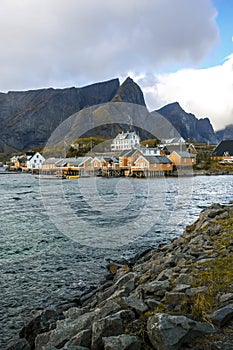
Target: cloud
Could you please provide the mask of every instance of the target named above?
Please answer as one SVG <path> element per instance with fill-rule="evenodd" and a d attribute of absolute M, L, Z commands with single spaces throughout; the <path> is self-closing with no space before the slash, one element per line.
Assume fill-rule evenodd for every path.
<path fill-rule="evenodd" d="M 218 40 L 218 29 L 216 23 L 216 11 L 213 6 L 211 0 L 126 0 L 111 1 L 95 0 L 0 0 L 0 38 L 1 52 L 0 61 L 1 91 L 51 86 L 65 86 L 85 84 L 118 76 L 126 75 L 128 71 L 141 72 L 151 72 L 169 65 L 198 64 Z"/>
<path fill-rule="evenodd" d="M 190 69 L 180 70 L 174 73 L 157 75 L 152 78 L 152 76 L 140 78 L 137 80 L 144 92 L 146 101 L 150 109 L 157 109 L 168 103 L 178 101 L 184 110 L 192 113 L 199 117 L 209 117 L 216 130 L 221 129 L 225 126 L 233 122 L 233 54 L 226 58 L 225 62 L 221 65 L 205 69 Z"/>

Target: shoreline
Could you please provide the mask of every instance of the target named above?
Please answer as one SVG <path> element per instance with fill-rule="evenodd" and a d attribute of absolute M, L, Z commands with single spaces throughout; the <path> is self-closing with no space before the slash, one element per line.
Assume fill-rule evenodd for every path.
<path fill-rule="evenodd" d="M 191 339 L 195 332 L 202 337 L 202 346 L 196 340 L 192 340 L 192 349 L 203 349 L 203 344 L 212 344 L 209 349 L 223 349 L 229 342 L 233 342 L 233 332 L 228 334 L 224 327 L 229 330 L 233 329 L 233 286 L 226 284 L 223 290 L 218 290 L 218 298 L 212 302 L 212 309 L 205 305 L 205 300 L 210 299 L 208 281 L 198 281 L 198 274 L 207 273 L 210 266 L 218 259 L 232 258 L 233 250 L 231 240 L 228 247 L 225 241 L 230 238 L 226 234 L 232 234 L 233 212 L 233 202 L 226 205 L 215 204 L 201 212 L 198 220 L 186 228 L 183 234 L 166 244 L 161 244 L 155 249 L 145 251 L 129 260 L 116 262 L 108 263 L 108 274 L 102 284 L 95 289 L 90 289 L 84 293 L 71 304 L 67 304 L 57 310 L 46 310 L 42 311 L 20 331 L 20 340 L 7 349 L 12 350 L 46 350 L 54 348 L 71 350 L 80 346 L 87 349 L 127 349 L 122 346 L 117 348 L 115 344 L 133 344 L 135 349 L 182 349 L 183 344 L 187 344 L 187 339 L 179 334 L 178 327 L 173 328 L 174 338 L 179 339 L 177 343 L 170 345 L 166 343 L 166 339 L 159 335 L 159 327 L 165 321 L 169 324 L 176 321 L 175 317 L 181 317 Z M 160 344 L 156 343 L 159 337 Z M 153 329 L 157 329 L 155 335 Z"/>

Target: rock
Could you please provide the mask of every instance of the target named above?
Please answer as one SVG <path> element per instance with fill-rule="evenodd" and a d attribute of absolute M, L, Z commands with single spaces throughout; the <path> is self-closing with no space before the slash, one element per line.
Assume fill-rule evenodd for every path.
<path fill-rule="evenodd" d="M 31 347 L 27 340 L 24 338 L 21 339 L 14 344 L 8 347 L 7 350 L 31 350 Z"/>
<path fill-rule="evenodd" d="M 175 283 L 178 284 L 192 284 L 194 280 L 193 276 L 190 274 L 186 273 L 182 273 L 176 278 Z"/>
<path fill-rule="evenodd" d="M 222 327 L 228 323 L 233 317 L 233 304 L 228 304 L 230 305 L 224 306 L 224 307 L 219 309 L 215 311 L 211 317 L 212 322 L 217 326 L 220 327 Z"/>
<path fill-rule="evenodd" d="M 178 284 L 173 290 L 173 292 L 184 292 L 191 287 L 190 286 L 189 284 Z"/>
<path fill-rule="evenodd" d="M 204 335 L 209 334 L 214 332 L 214 328 L 208 323 L 196 322 L 184 316 L 173 316 L 161 313 L 157 313 L 149 318 L 147 324 L 147 329 L 149 338 L 152 344 L 156 350 L 178 350 L 182 344 L 189 343 L 193 339 Z"/>
<path fill-rule="evenodd" d="M 185 293 L 179 292 L 166 292 L 165 296 L 163 301 L 167 304 L 167 306 L 171 308 L 171 307 L 176 310 L 180 310 L 181 306 L 181 305 L 183 302 L 187 297 Z"/>
<path fill-rule="evenodd" d="M 157 280 L 152 282 L 147 284 L 147 285 L 143 287 L 145 293 L 149 293 L 154 294 L 161 296 L 164 296 L 165 292 L 169 289 L 170 285 L 169 281 L 167 280 L 161 281 L 157 281 Z"/>
<path fill-rule="evenodd" d="M 215 218 L 215 217 L 220 215 L 224 213 L 225 211 L 225 209 L 221 208 L 217 209 L 214 209 L 209 212 L 208 215 L 209 218 Z M 228 217 L 228 212 L 227 215 Z"/>
<path fill-rule="evenodd" d="M 135 288 L 135 282 L 136 274 L 132 272 L 130 272 L 125 274 L 114 284 L 119 288 L 124 287 L 126 290 L 131 291 Z"/>
<path fill-rule="evenodd" d="M 189 296 L 194 296 L 201 293 L 206 293 L 208 290 L 207 286 L 199 286 L 201 287 L 191 288 L 186 291 L 186 294 Z"/>
<path fill-rule="evenodd" d="M 108 264 L 107 267 L 107 268 L 111 274 L 116 274 L 117 270 L 122 267 L 122 265 L 115 263 L 112 262 Z"/>
<path fill-rule="evenodd" d="M 66 345 L 61 349 L 68 350 L 90 350 L 90 348 L 82 347 L 83 346 L 71 345 Z M 52 349 L 49 350 L 56 350 L 56 348 Z"/>
<path fill-rule="evenodd" d="M 161 302 L 153 298 L 148 298 L 144 300 L 145 302 L 148 306 L 150 310 L 153 310 L 160 305 Z"/>
<path fill-rule="evenodd" d="M 56 322 L 59 320 L 64 319 L 64 315 L 52 310 L 45 310 L 39 315 L 25 326 L 23 328 L 20 332 L 20 338 L 26 338 L 29 343 L 32 346 L 34 343 L 36 336 L 41 333 L 47 332 L 56 327 Z"/>
<path fill-rule="evenodd" d="M 224 342 L 220 341 L 216 342 L 214 344 L 216 350 L 233 350 L 233 344 L 231 343 Z"/>
<path fill-rule="evenodd" d="M 123 334 L 122 335 L 109 337 L 105 337 L 103 338 L 104 350 L 138 350 L 142 349 L 141 345 L 141 341 L 139 337 L 131 335 Z"/>
<path fill-rule="evenodd" d="M 95 316 L 95 312 L 89 312 L 82 315 L 76 319 L 66 319 L 57 323 L 57 327 L 50 332 L 41 334 L 36 338 L 35 343 L 35 350 L 50 350 L 51 346 L 60 348 L 63 346 L 71 339 L 83 330 L 91 328 L 91 326 Z"/>
<path fill-rule="evenodd" d="M 64 349 L 70 349 L 73 347 L 81 346 L 82 347 L 86 348 L 90 348 L 91 344 L 91 338 L 92 332 L 91 334 L 91 329 L 86 329 L 80 332 L 69 341 L 68 341 L 64 347 Z"/>
<path fill-rule="evenodd" d="M 102 302 L 97 308 L 95 308 L 94 312 L 95 312 L 97 317 L 99 318 L 103 318 L 109 315 L 110 314 L 115 313 L 121 309 L 121 306 L 119 304 L 112 300 L 107 300 L 106 302 Z"/>
<path fill-rule="evenodd" d="M 123 323 L 120 315 L 115 314 L 117 315 L 112 315 L 93 322 L 92 329 L 92 336 L 91 349 L 94 350 L 98 350 L 103 348 L 103 342 L 102 338 L 105 337 L 114 336 L 119 335 L 123 333 Z"/>
<path fill-rule="evenodd" d="M 224 294 L 220 296 L 220 303 L 223 304 L 229 301 L 233 300 L 233 293 L 226 293 L 228 294 Z"/>
<path fill-rule="evenodd" d="M 146 312 L 148 309 L 147 305 L 141 300 L 139 298 L 133 297 L 122 297 L 121 300 L 121 305 L 126 308 L 130 308 L 137 312 L 136 313 L 140 314 Z"/>
<path fill-rule="evenodd" d="M 72 319 L 76 319 L 87 311 L 82 308 L 73 307 L 69 309 L 63 313 L 66 319 L 67 318 Z"/>
<path fill-rule="evenodd" d="M 92 327 L 92 342 L 91 349 L 93 350 L 97 350 L 101 349 L 102 346 L 103 348 L 103 343 L 102 338 L 104 337 L 115 336 L 122 334 L 124 329 L 124 326 L 135 319 L 135 317 L 134 313 L 130 310 L 122 310 L 117 313 L 98 320 L 94 321 Z"/>

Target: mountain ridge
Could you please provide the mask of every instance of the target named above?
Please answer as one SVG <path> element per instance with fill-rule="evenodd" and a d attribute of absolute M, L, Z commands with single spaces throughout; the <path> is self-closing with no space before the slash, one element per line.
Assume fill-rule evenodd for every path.
<path fill-rule="evenodd" d="M 0 153 L 4 154 L 31 149 L 43 147 L 46 143 L 50 136 L 58 126 L 72 115 L 91 107 L 97 110 L 95 117 L 101 122 L 101 114 L 104 110 L 99 107 L 106 103 L 112 103 L 113 105 L 107 112 L 110 117 L 116 103 L 124 103 L 135 104 L 146 110 L 142 118 L 150 118 L 146 105 L 143 93 L 139 85 L 134 82 L 129 76 L 121 85 L 118 78 L 105 81 L 78 88 L 72 87 L 61 89 L 56 89 L 52 88 L 23 91 L 10 91 L 7 93 L 0 93 Z M 228 137 L 232 129 L 215 133 L 209 119 L 207 118 L 197 119 L 194 114 L 185 112 L 177 101 L 167 105 L 155 111 L 151 112 L 151 115 L 159 114 L 175 127 L 182 137 L 194 141 L 216 143 L 227 133 Z M 117 130 L 124 129 L 125 125 L 119 124 L 114 130 L 106 125 L 105 130 L 106 135 L 112 136 Z M 133 108 L 129 117 L 129 123 L 133 129 L 132 119 Z M 108 120 L 117 124 L 116 116 Z"/>

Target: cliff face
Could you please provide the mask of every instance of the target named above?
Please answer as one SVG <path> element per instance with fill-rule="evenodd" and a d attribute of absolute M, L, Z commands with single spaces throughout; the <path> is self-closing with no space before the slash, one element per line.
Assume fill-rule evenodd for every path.
<path fill-rule="evenodd" d="M 180 135 L 185 139 L 189 139 L 194 141 L 203 142 L 217 143 L 217 138 L 212 126 L 208 118 L 201 119 L 197 119 L 194 115 L 190 113 L 186 113 L 177 102 L 167 105 L 156 111 L 166 118 L 166 119 L 170 121 L 172 125 L 176 128 Z"/>
<path fill-rule="evenodd" d="M 140 87 L 130 78 L 128 77 L 119 88 L 117 92 L 112 101 L 113 102 L 121 102 L 132 103 L 146 107 L 144 106 L 146 106 L 143 94 Z"/>
<path fill-rule="evenodd" d="M 105 82 L 98 83 L 81 88 L 51 89 L 46 89 L 18 92 L 0 93 L 0 155 L 9 154 L 15 151 L 22 151 L 42 147 L 46 144 L 50 136 L 59 125 L 69 117 L 77 112 L 87 110 L 86 107 L 97 106 L 93 120 L 101 121 L 106 119 L 110 121 L 106 125 L 91 131 L 93 136 L 99 135 L 110 136 L 115 136 L 116 133 L 123 130 L 137 130 L 133 125 L 142 125 L 141 130 L 146 124 L 147 130 L 158 130 L 156 136 L 160 138 L 177 137 L 178 132 L 185 139 L 189 139 L 195 141 L 217 143 L 219 139 L 226 138 L 232 138 L 232 126 L 216 135 L 208 118 L 198 120 L 193 114 L 187 113 L 183 110 L 177 102 L 168 105 L 151 114 L 157 114 L 157 124 L 149 122 L 155 116 L 150 116 L 147 110 L 143 94 L 140 88 L 131 78 L 127 78 L 120 86 L 119 79 L 115 79 Z M 117 107 L 117 102 L 123 102 L 130 103 L 129 110 L 124 111 L 125 114 L 123 122 Z M 101 104 L 112 102 L 112 105 L 107 107 L 103 110 Z M 141 138 L 150 138 L 150 134 L 141 132 Z M 159 118 L 158 113 L 165 118 Z M 82 121 L 86 123 L 86 117 Z M 109 118 L 102 118 L 107 115 Z M 132 123 L 137 120 L 137 124 Z M 141 112 L 142 108 L 146 111 Z M 134 109 L 133 106 L 137 105 Z"/>
<path fill-rule="evenodd" d="M 221 130 L 216 132 L 217 137 L 219 141 L 224 140 L 233 140 L 233 124 L 231 124 L 227 126 L 226 125 L 225 129 Z"/>
<path fill-rule="evenodd" d="M 119 80 L 115 79 L 106 82 L 94 84 L 86 87 L 80 88 L 56 89 L 45 89 L 21 92 L 11 92 L 0 95 L 0 139 L 3 144 L 20 151 L 30 148 L 34 148 L 43 146 L 53 131 L 57 126 L 71 115 L 81 110 L 86 107 L 108 102 L 112 100 L 119 87 Z"/>

